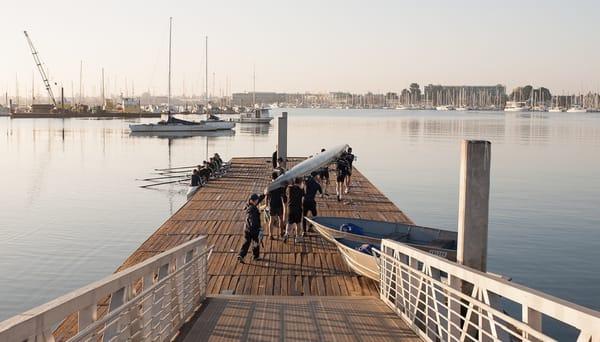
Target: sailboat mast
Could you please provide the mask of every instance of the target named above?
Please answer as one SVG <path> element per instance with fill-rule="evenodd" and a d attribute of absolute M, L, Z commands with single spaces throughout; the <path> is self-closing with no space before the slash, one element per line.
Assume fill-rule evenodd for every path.
<path fill-rule="evenodd" d="M 168 72 L 168 109 L 167 113 L 168 113 L 169 118 L 171 114 L 171 75 L 172 69 L 171 71 L 172 65 L 171 55 L 172 43 L 172 17 L 170 17 L 169 24 L 169 43 Z"/>
<path fill-rule="evenodd" d="M 255 64 L 253 67 L 253 102 L 252 106 L 255 107 L 256 105 L 256 101 L 255 97 L 256 93 L 256 86 L 255 69 Z"/>

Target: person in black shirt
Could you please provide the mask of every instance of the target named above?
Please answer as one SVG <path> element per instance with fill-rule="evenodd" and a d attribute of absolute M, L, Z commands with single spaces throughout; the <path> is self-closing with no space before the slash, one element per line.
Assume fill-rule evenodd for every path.
<path fill-rule="evenodd" d="M 286 199 L 285 194 L 285 187 L 281 187 L 270 191 L 267 195 L 267 202 L 269 206 L 270 219 L 269 220 L 268 233 L 272 241 L 273 239 L 272 229 L 276 221 L 279 228 L 280 236 L 284 236 L 284 211 Z M 280 175 L 275 170 L 272 174 L 273 181 Z"/>
<path fill-rule="evenodd" d="M 200 175 L 199 177 L 198 170 L 195 169 L 192 171 L 191 182 L 190 186 L 194 187 L 199 186 L 200 186 L 201 182 Z"/>
<path fill-rule="evenodd" d="M 272 163 L 273 169 L 276 169 L 277 167 L 277 149 L 273 152 L 272 157 Z"/>
<path fill-rule="evenodd" d="M 326 195 L 327 193 L 327 187 L 329 184 L 329 166 L 326 166 L 319 170 L 319 178 L 321 179 L 321 183 L 324 188 Z M 323 149 L 321 149 L 321 152 L 325 152 L 326 151 L 323 147 Z"/>
<path fill-rule="evenodd" d="M 336 182 L 337 180 L 336 187 L 336 193 L 338 201 L 342 201 L 342 192 L 345 185 L 345 180 L 348 174 L 348 164 L 345 151 L 336 162 L 337 175 Z"/>
<path fill-rule="evenodd" d="M 283 165 L 284 161 L 283 158 L 279 157 L 277 160 L 277 165 L 274 170 L 278 172 L 278 176 L 284 174 L 286 171 Z"/>
<path fill-rule="evenodd" d="M 348 164 L 348 168 L 346 180 L 346 188 L 345 193 L 348 193 L 351 185 L 351 179 L 353 167 L 353 163 L 355 158 L 354 154 L 352 154 L 352 148 L 348 147 L 346 158 Z"/>
<path fill-rule="evenodd" d="M 299 236 L 298 232 L 300 228 L 299 226 L 302 220 L 302 200 L 305 194 L 303 189 L 301 187 L 302 180 L 300 178 L 296 178 L 293 185 L 290 185 L 287 189 L 287 201 L 288 206 L 287 210 L 288 222 L 286 226 L 286 232 L 284 238 L 284 243 L 287 242 L 289 235 L 290 230 L 292 225 L 294 225 L 295 241 L 297 243 Z"/>
<path fill-rule="evenodd" d="M 310 212 L 313 217 L 318 215 L 317 212 L 317 207 L 315 197 L 318 191 L 323 197 L 323 191 L 321 186 L 315 178 L 317 176 L 317 172 L 313 172 L 309 178 L 305 182 L 305 195 L 303 199 L 303 233 L 305 234 L 307 231 L 307 223 L 304 218 Z"/>
<path fill-rule="evenodd" d="M 246 207 L 245 208 L 246 216 L 244 230 L 244 242 L 238 256 L 238 260 L 240 263 L 244 263 L 244 259 L 248 252 L 250 246 L 254 241 L 254 245 L 252 249 L 253 256 L 255 261 L 260 260 L 260 247 L 259 236 L 261 229 L 261 225 L 260 212 L 257 206 L 263 200 L 265 196 L 263 195 L 252 194 L 249 199 Z"/>

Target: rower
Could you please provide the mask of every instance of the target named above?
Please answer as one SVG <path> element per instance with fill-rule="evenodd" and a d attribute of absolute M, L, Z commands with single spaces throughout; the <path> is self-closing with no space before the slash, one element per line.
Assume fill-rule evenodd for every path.
<path fill-rule="evenodd" d="M 346 180 L 346 188 L 345 193 L 348 193 L 351 185 L 351 179 L 353 167 L 353 163 L 355 159 L 354 153 L 353 155 L 352 152 L 352 148 L 348 147 L 347 151 L 346 158 L 348 165 L 347 175 Z"/>
<path fill-rule="evenodd" d="M 323 197 L 323 191 L 321 186 L 315 178 L 318 173 L 313 171 L 310 176 L 305 180 L 305 195 L 303 199 L 303 223 L 303 234 L 307 234 L 307 222 L 305 218 L 308 214 L 310 212 L 313 217 L 318 215 L 317 212 L 317 207 L 315 197 L 318 191 Z"/>
<path fill-rule="evenodd" d="M 345 180 L 348 174 L 348 162 L 346 156 L 346 152 L 343 152 L 341 156 L 337 159 L 336 164 L 337 173 L 336 184 L 336 190 L 337 200 L 340 201 L 342 200 L 342 195 L 343 189 L 346 185 L 345 184 Z M 347 187 L 345 192 L 347 193 Z"/>
<path fill-rule="evenodd" d="M 201 185 L 201 179 L 198 173 L 198 170 L 195 169 L 192 171 L 191 182 L 190 186 L 195 187 L 197 187 Z"/>
<path fill-rule="evenodd" d="M 284 167 L 283 166 L 283 162 L 284 162 L 283 158 L 279 157 L 278 159 L 277 157 L 277 166 L 274 170 L 278 172 L 279 176 L 283 175 L 286 171 Z"/>
<path fill-rule="evenodd" d="M 327 187 L 329 184 L 329 166 L 327 165 L 325 166 L 319 170 L 319 177 L 321 181 L 321 184 L 325 192 L 326 195 L 327 193 Z M 323 149 L 321 149 L 321 153 L 325 152 L 326 151 L 323 147 Z"/>

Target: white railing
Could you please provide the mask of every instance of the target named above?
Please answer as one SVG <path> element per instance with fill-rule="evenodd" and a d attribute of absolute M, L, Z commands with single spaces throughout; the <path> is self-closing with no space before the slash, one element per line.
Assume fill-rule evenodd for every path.
<path fill-rule="evenodd" d="M 123 341 L 170 340 L 178 333 L 179 329 L 196 311 L 206 296 L 207 274 L 207 263 L 211 248 L 207 247 L 206 237 L 200 237 L 162 253 L 134 266 L 67 294 L 47 303 L 0 323 L 0 342 L 17 341 L 54 341 L 55 329 L 61 324 L 66 325 L 58 329 L 71 331 L 69 341 Z M 108 311 L 99 309 L 99 303 L 107 303 Z"/>
<path fill-rule="evenodd" d="M 394 241 L 383 240 L 380 259 L 381 270 L 380 298 L 405 320 L 422 339 L 429 341 L 550 341 L 557 338 L 562 339 L 571 336 L 578 341 L 600 341 L 600 312 L 588 309 L 508 281 L 500 277 L 484 273 L 438 257 Z M 548 316 L 561 323 L 553 322 L 552 337 L 548 335 L 548 329 L 542 330 L 542 320 L 549 321 Z M 509 315 L 503 310 L 503 306 L 520 308 L 521 315 Z"/>

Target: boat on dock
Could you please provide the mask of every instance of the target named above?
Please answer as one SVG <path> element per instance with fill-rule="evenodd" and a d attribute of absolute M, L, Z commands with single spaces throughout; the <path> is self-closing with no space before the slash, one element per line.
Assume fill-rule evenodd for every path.
<path fill-rule="evenodd" d="M 270 114 L 270 108 L 254 108 L 253 110 L 245 112 L 240 114 L 239 118 L 232 119 L 235 122 L 243 123 L 262 124 L 269 124 L 273 118 Z"/>
<path fill-rule="evenodd" d="M 344 145 L 340 145 L 317 154 L 315 156 L 306 159 L 296 165 L 269 184 L 267 189 L 269 191 L 291 184 L 295 178 L 306 176 L 312 172 L 317 170 L 332 163 L 339 158 L 342 153 L 346 151 L 349 146 L 345 143 Z"/>
<path fill-rule="evenodd" d="M 354 241 L 363 244 L 369 244 L 378 249 L 381 244 L 381 239 L 388 239 L 400 242 L 452 261 L 456 261 L 457 236 L 457 232 L 400 223 L 370 220 L 339 217 L 325 217 L 318 216 L 311 218 L 305 218 L 327 240 L 339 246 L 339 244 L 335 239 L 344 239 Z"/>

